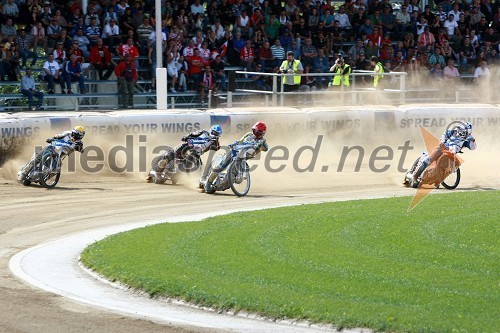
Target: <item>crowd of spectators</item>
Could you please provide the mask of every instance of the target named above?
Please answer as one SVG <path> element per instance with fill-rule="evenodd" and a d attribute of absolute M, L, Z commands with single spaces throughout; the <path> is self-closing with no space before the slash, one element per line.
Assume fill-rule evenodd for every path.
<path fill-rule="evenodd" d="M 155 24 L 162 24 L 162 42 L 164 61 L 171 83 L 171 91 L 214 87 L 216 81 L 221 90 L 228 89 L 223 66 L 242 66 L 248 71 L 275 72 L 290 50 L 309 72 L 326 73 L 340 56 L 354 69 L 371 70 L 370 57 L 377 56 L 387 70 L 413 73 L 425 71 L 446 80 L 446 67 L 450 65 L 459 73 L 474 72 L 474 68 L 486 68 L 499 60 L 499 5 L 491 0 L 465 0 L 453 3 L 449 0 L 422 7 L 419 0 L 405 0 L 399 8 L 389 0 L 347 0 L 343 3 L 308 0 L 211 0 L 162 0 L 162 20 L 155 19 L 154 0 L 89 0 L 88 8 L 84 11 L 79 0 L 5 0 L 0 9 L 1 43 L 0 79 L 5 80 L 19 80 L 19 69 L 36 63 L 38 48 L 43 48 L 61 68 L 60 74 L 51 69 L 45 72 L 47 81 L 53 86 L 54 82 L 70 84 L 75 78 L 64 78 L 64 66 L 71 59 L 79 63 L 83 73 L 91 68 L 96 69 L 100 80 L 108 80 L 116 64 L 113 58 L 123 60 L 128 54 L 139 69 L 139 57 L 143 56 L 151 70 L 139 72 L 145 79 L 152 79 L 154 90 L 156 61 Z"/>

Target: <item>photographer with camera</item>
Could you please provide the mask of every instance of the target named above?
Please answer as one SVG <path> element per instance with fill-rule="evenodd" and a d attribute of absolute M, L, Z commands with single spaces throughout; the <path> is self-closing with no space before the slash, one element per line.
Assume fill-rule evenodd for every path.
<path fill-rule="evenodd" d="M 351 72 L 351 68 L 350 65 L 345 63 L 343 58 L 341 54 L 338 54 L 338 58 L 335 62 L 335 64 L 331 67 L 329 71 L 336 74 L 333 78 L 332 83 L 331 81 L 331 86 L 335 87 L 339 87 L 342 85 L 347 88 L 350 84 L 349 80 L 349 76 Z"/>
<path fill-rule="evenodd" d="M 303 74 L 303 68 L 302 64 L 300 60 L 294 59 L 294 54 L 292 51 L 288 51 L 286 60 L 284 60 L 279 69 L 279 72 L 285 74 Z M 284 77 L 284 92 L 298 91 L 301 81 L 301 75 L 288 75 Z"/>

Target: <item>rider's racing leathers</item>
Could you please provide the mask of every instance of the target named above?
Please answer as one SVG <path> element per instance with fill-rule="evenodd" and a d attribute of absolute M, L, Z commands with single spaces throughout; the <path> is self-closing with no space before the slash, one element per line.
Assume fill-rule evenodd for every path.
<path fill-rule="evenodd" d="M 442 154 L 444 149 L 447 149 L 456 155 L 458 153 L 465 147 L 473 151 L 477 147 L 475 139 L 473 136 L 469 135 L 465 137 L 457 135 L 457 130 L 446 130 L 442 135 L 440 139 L 440 144 L 429 154 L 423 154 L 420 161 L 419 160 L 420 167 L 416 168 L 414 172 L 413 177 L 414 181 L 418 180 L 418 179 L 429 165 L 434 161 L 437 161 Z"/>
<path fill-rule="evenodd" d="M 250 148 L 243 149 L 238 152 L 238 158 L 244 159 L 248 160 L 253 158 L 257 155 L 262 151 L 268 151 L 268 145 L 266 139 L 263 137 L 257 138 L 252 132 L 248 132 L 250 133 L 245 134 L 241 139 L 234 142 L 233 145 L 245 144 L 249 144 Z M 232 156 L 229 151 L 221 162 L 220 166 L 216 169 L 212 170 L 212 174 L 208 180 L 211 182 L 215 180 L 219 172 L 220 172 L 226 168 L 230 161 Z M 202 178 L 200 184 L 206 180 L 207 175 L 205 174 Z"/>
<path fill-rule="evenodd" d="M 176 158 L 179 159 L 183 159 L 186 149 L 194 149 L 200 156 L 209 150 L 213 150 L 217 151 L 220 147 L 219 136 L 211 134 L 211 133 L 205 130 L 199 130 L 191 133 L 183 137 L 182 138 L 183 143 L 177 146 L 175 150 L 171 149 L 166 150 L 161 157 L 160 161 L 153 166 L 153 170 L 157 172 L 163 172 L 165 168 L 170 162 Z M 189 139 L 207 139 L 205 140 L 199 140 L 199 142 L 193 142 Z"/>
<path fill-rule="evenodd" d="M 53 137 L 46 140 L 47 143 L 51 143 L 55 140 L 63 141 L 66 143 L 70 143 L 70 145 L 64 145 L 62 153 L 64 155 L 68 155 L 75 151 L 83 152 L 83 143 L 81 139 L 75 139 L 73 135 L 73 131 L 66 131 L 56 135 Z M 44 151 L 46 147 L 39 151 L 34 153 L 30 162 L 26 164 L 23 168 L 18 174 L 18 179 L 22 180 L 40 160 L 42 156 L 42 152 Z"/>

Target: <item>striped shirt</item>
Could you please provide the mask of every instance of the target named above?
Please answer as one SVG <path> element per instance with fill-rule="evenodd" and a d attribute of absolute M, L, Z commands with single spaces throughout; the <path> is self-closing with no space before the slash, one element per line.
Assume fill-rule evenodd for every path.
<path fill-rule="evenodd" d="M 277 59 L 281 60 L 285 59 L 285 50 L 282 46 L 278 46 L 274 45 L 270 47 L 272 53 L 275 59 Z"/>

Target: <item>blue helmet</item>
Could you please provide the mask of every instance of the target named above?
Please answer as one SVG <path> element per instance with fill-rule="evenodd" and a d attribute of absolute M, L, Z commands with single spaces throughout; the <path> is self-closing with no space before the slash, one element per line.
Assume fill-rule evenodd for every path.
<path fill-rule="evenodd" d="M 220 125 L 215 125 L 211 127 L 210 131 L 212 135 L 217 136 L 221 136 L 222 134 L 222 129 Z"/>

